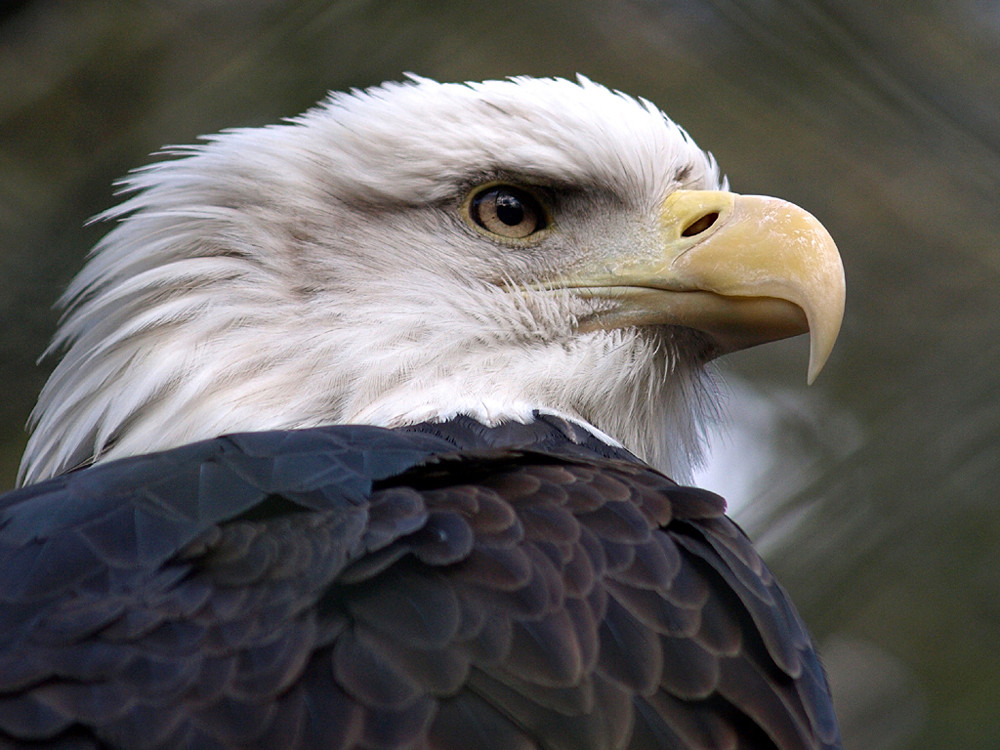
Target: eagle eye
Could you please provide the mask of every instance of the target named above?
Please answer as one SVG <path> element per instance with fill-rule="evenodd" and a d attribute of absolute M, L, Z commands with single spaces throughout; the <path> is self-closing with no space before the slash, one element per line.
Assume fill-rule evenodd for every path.
<path fill-rule="evenodd" d="M 473 222 L 489 232 L 505 238 L 516 239 L 525 238 L 544 228 L 547 224 L 545 212 L 537 199 L 525 190 L 510 185 L 493 185 L 482 190 L 474 195 L 469 206 L 469 214 Z"/>

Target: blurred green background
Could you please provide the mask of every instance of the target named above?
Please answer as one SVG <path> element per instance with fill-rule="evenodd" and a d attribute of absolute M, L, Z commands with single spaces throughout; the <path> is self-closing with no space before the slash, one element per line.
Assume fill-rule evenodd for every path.
<path fill-rule="evenodd" d="M 656 102 L 716 156 L 737 191 L 783 196 L 814 212 L 839 242 L 848 276 L 848 309 L 838 348 L 816 385 L 806 390 L 804 338 L 735 355 L 723 364 L 731 386 L 732 433 L 720 442 L 703 480 L 730 493 L 737 516 L 761 546 L 824 648 L 849 750 L 1000 748 L 1000 198 L 1000 4 L 992 0 L 689 0 L 506 2 L 219 0 L 9 0 L 0 7 L 0 385 L 0 488 L 11 487 L 29 410 L 52 362 L 35 363 L 57 323 L 51 305 L 106 227 L 84 225 L 88 218 L 115 203 L 111 183 L 164 144 L 186 143 L 223 127 L 265 124 L 304 110 L 330 90 L 372 84 L 410 72 L 458 81 L 519 74 L 571 76 L 577 72 Z"/>

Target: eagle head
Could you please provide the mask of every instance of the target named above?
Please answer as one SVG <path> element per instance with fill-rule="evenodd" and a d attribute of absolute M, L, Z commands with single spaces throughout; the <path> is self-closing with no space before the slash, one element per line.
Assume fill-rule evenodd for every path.
<path fill-rule="evenodd" d="M 577 421 L 668 472 L 682 475 L 701 445 L 701 427 L 717 401 L 707 363 L 723 352 L 811 331 L 810 380 L 823 365 L 837 336 L 844 305 L 844 273 L 833 241 L 811 214 L 778 199 L 730 194 L 713 158 L 654 106 L 591 82 L 524 78 L 451 85 L 412 76 L 408 81 L 332 95 L 304 114 L 277 126 L 227 131 L 167 152 L 170 158 L 132 173 L 123 183 L 130 197 L 100 217 L 117 221 L 61 300 L 68 312 L 52 346 L 66 351 L 40 396 L 21 480 L 36 481 L 94 461 L 158 450 L 223 433 L 347 423 L 393 426 L 466 414 L 488 424 L 552 412 Z"/>

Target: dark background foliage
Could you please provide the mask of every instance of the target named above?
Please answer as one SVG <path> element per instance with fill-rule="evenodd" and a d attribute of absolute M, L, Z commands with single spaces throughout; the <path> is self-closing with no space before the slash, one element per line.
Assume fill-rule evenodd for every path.
<path fill-rule="evenodd" d="M 659 0 L 526 2 L 249 0 L 25 0 L 0 5 L 0 417 L 0 487 L 12 486 L 25 420 L 52 361 L 35 364 L 58 319 L 51 305 L 105 228 L 84 223 L 115 202 L 111 182 L 165 144 L 185 143 L 224 127 L 264 124 L 300 112 L 331 90 L 372 84 L 410 72 L 459 81 L 519 74 L 571 76 L 577 72 L 658 103 L 716 156 L 738 191 L 779 195 L 807 207 L 825 223 L 840 244 L 848 276 L 848 310 L 838 347 L 817 384 L 806 391 L 804 339 L 736 355 L 723 365 L 732 386 L 733 437 L 720 444 L 705 480 L 730 487 L 738 517 L 765 551 L 822 645 L 835 687 L 848 750 L 994 747 L 1000 732 L 1000 300 L 1000 8 L 993 0 Z"/>

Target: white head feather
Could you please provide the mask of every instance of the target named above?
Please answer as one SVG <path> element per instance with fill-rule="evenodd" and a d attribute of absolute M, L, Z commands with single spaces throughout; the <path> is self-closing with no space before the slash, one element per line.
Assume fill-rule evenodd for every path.
<path fill-rule="evenodd" d="M 529 419 L 533 409 L 559 413 L 593 426 L 666 471 L 683 475 L 700 446 L 700 422 L 711 409 L 702 364 L 675 345 L 669 331 L 629 330 L 578 332 L 574 322 L 597 304 L 566 293 L 513 294 L 503 281 L 528 282 L 605 244 L 647 242 L 664 197 L 679 187 L 717 189 L 721 182 L 714 160 L 654 106 L 589 82 L 526 78 L 452 85 L 413 77 L 408 81 L 334 96 L 282 126 L 228 131 L 171 153 L 175 158 L 138 170 L 123 182 L 132 197 L 100 217 L 120 222 L 100 243 L 61 301 L 69 310 L 51 348 L 66 348 L 33 413 L 34 430 L 21 469 L 21 481 L 34 482 L 93 461 L 153 451 L 229 432 L 361 422 L 389 426 L 468 413 L 486 422 Z M 523 180 L 567 196 L 556 232 L 530 252 L 493 241 L 461 220 L 460 208 L 471 188 L 498 178 Z"/>

